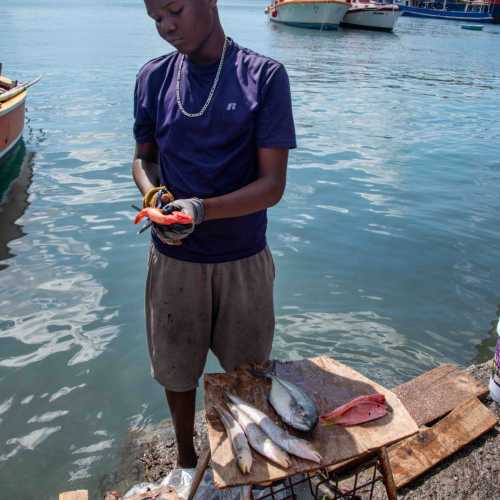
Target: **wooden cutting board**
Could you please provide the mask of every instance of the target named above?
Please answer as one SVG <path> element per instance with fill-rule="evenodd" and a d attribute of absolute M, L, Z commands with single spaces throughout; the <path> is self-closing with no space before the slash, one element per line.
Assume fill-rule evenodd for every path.
<path fill-rule="evenodd" d="M 253 376 L 246 370 L 240 370 L 227 374 L 210 374 L 205 376 L 205 406 L 215 485 L 220 488 L 244 484 L 254 484 L 277 480 L 298 473 L 312 471 L 351 458 L 355 457 L 415 434 L 418 430 L 417 425 L 398 398 L 389 390 L 370 380 L 354 370 L 328 357 L 323 356 L 315 358 L 276 364 L 277 375 L 300 386 L 315 402 L 321 415 L 359 396 L 379 392 L 385 395 L 390 410 L 389 414 L 381 419 L 354 427 L 326 426 L 318 425 L 309 436 L 291 431 L 295 435 L 309 439 L 323 457 L 322 463 L 318 464 L 292 457 L 292 466 L 287 470 L 271 463 L 253 450 L 254 463 L 250 474 L 242 476 L 235 462 L 231 446 L 223 427 L 213 408 L 214 404 L 223 405 L 223 393 L 226 388 L 266 413 L 277 423 L 285 427 L 267 401 L 270 385 L 268 381 Z"/>

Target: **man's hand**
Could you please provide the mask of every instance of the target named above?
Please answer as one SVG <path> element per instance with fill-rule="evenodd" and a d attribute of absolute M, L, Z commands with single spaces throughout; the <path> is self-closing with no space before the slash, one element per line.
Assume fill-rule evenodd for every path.
<path fill-rule="evenodd" d="M 189 224 L 161 225 L 155 224 L 154 228 L 157 235 L 161 241 L 167 244 L 176 244 L 191 234 L 194 230 L 196 225 L 200 224 L 204 219 L 204 205 L 202 200 L 198 198 L 191 198 L 189 199 L 182 199 L 176 200 L 168 204 L 164 208 L 164 210 L 179 210 L 191 216 L 193 223 Z"/>
<path fill-rule="evenodd" d="M 154 208 L 162 208 L 166 205 L 174 200 L 174 197 L 166 187 L 167 186 L 161 186 L 152 188 L 145 193 L 143 199 L 143 208 L 149 207 Z"/>

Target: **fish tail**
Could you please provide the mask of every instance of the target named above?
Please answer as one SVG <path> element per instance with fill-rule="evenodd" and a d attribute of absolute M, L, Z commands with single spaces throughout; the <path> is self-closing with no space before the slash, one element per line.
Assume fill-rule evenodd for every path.
<path fill-rule="evenodd" d="M 226 404 L 228 403 L 232 403 L 231 399 L 230 398 L 230 394 L 228 390 L 226 388 L 223 392 L 223 399 Z"/>
<path fill-rule="evenodd" d="M 140 223 L 142 219 L 146 216 L 146 212 L 143 210 L 141 210 L 138 214 L 137 212 L 134 222 L 136 224 Z"/>

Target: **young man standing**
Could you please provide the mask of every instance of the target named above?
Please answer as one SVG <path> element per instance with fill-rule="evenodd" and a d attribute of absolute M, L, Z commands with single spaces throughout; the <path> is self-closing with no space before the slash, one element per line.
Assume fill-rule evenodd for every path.
<path fill-rule="evenodd" d="M 285 187 L 288 150 L 296 146 L 288 77 L 280 63 L 241 47 L 225 35 L 219 19 L 216 0 L 144 0 L 148 15 L 153 19 L 160 36 L 177 50 L 146 63 L 138 74 L 135 89 L 134 130 L 136 149 L 133 165 L 133 177 L 148 206 L 164 205 L 169 200 L 157 186 L 165 185 L 176 199 L 170 205 L 192 216 L 193 224 L 186 227 L 153 226 L 146 292 L 146 317 L 148 342 L 154 378 L 164 386 L 176 433 L 179 468 L 193 468 L 197 460 L 193 444 L 196 387 L 210 349 L 214 352 L 224 369 L 229 371 L 246 362 L 264 362 L 270 355 L 274 330 L 273 288 L 274 266 L 266 241 L 267 209 L 280 201 Z"/>

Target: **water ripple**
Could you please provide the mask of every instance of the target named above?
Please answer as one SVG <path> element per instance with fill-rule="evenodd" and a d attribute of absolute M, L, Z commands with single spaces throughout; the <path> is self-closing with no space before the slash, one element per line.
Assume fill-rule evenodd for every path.
<path fill-rule="evenodd" d="M 410 369 L 412 373 L 418 374 L 428 367 L 435 365 L 440 356 L 438 349 L 425 348 L 426 353 L 419 352 L 415 358 L 415 349 L 405 336 L 387 324 L 389 319 L 369 311 L 355 313 L 307 312 L 277 316 L 277 337 L 274 344 L 274 350 L 286 356 L 287 359 L 298 359 L 315 356 L 319 354 L 331 355 L 340 361 L 349 364 L 379 382 L 390 386 L 397 380 L 404 381 Z M 391 359 L 391 365 L 381 362 L 385 359 Z"/>
<path fill-rule="evenodd" d="M 6 441 L 7 447 L 13 446 L 13 448 L 10 452 L 0 455 L 0 462 L 8 460 L 15 456 L 22 450 L 33 450 L 41 444 L 53 434 L 61 430 L 61 426 L 54 427 L 46 427 L 35 430 L 26 435 L 12 438 Z"/>
<path fill-rule="evenodd" d="M 340 30 L 330 33 L 269 25 L 257 3 L 241 0 L 221 3 L 222 22 L 239 43 L 284 62 L 290 78 L 298 146 L 290 155 L 287 187 L 283 200 L 269 212 L 269 240 L 277 267 L 275 290 L 277 325 L 273 355 L 281 359 L 329 354 L 390 387 L 444 361 L 465 364 L 481 349 L 481 338 L 488 336 L 498 300 L 499 142 L 500 60 L 498 56 L 498 27 L 492 26 L 477 36 L 457 32 L 455 24 L 400 18 L 395 34 Z M 87 488 L 96 499 L 98 475 L 113 468 L 120 438 L 130 428 L 141 428 L 166 416 L 163 394 L 150 379 L 144 329 L 143 289 L 148 238 L 136 236 L 130 204 L 140 199 L 131 177 L 132 139 L 132 94 L 136 72 L 145 61 L 166 51 L 139 2 L 67 1 L 63 10 L 57 1 L 20 0 L 2 5 L 0 48 L 7 68 L 21 80 L 31 80 L 35 66 L 45 79 L 29 93 L 26 129 L 27 148 L 35 151 L 32 183 L 16 196 L 17 210 L 2 211 L 0 286 L 0 481 L 5 497 L 51 498 L 56 490 Z M 18 478 L 26 476 L 33 479 L 20 485 Z M 51 456 L 50 470 L 43 467 Z"/>

